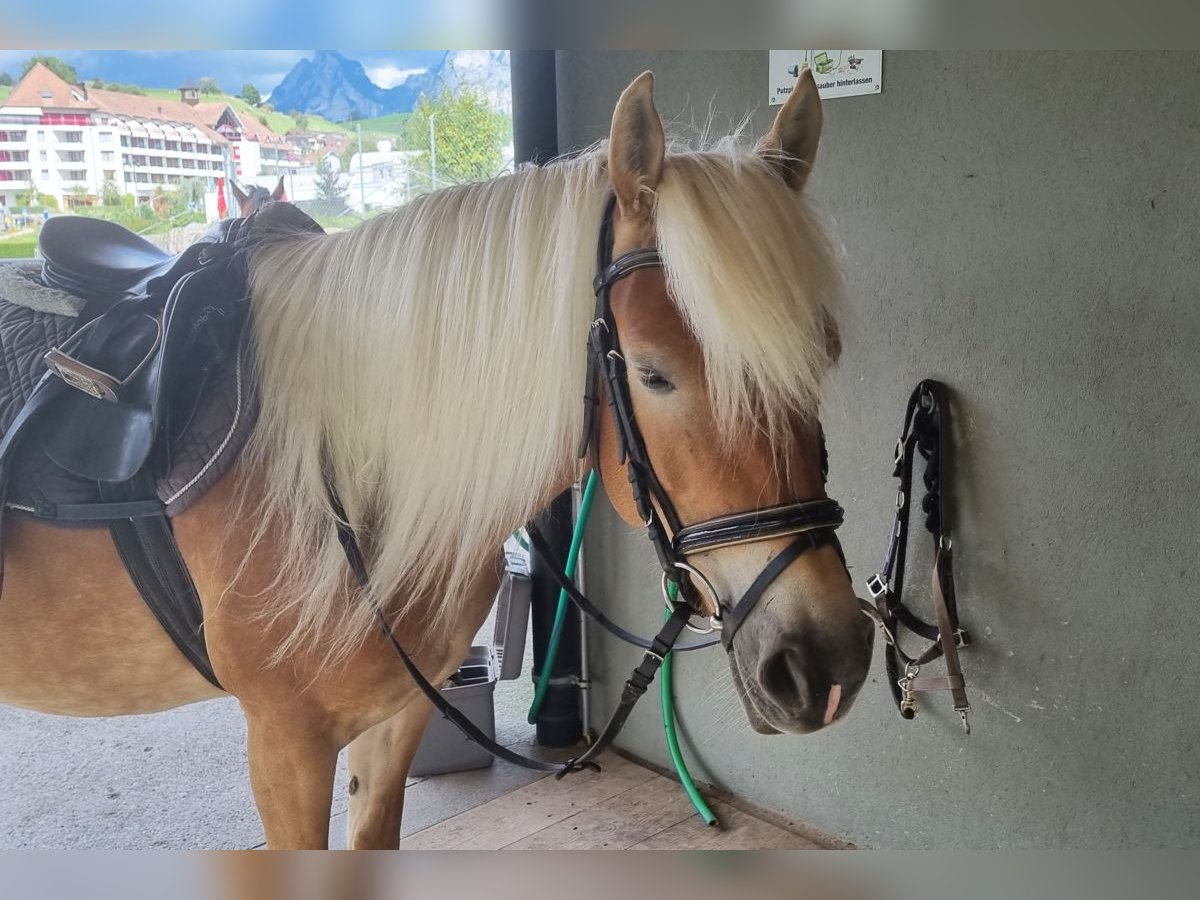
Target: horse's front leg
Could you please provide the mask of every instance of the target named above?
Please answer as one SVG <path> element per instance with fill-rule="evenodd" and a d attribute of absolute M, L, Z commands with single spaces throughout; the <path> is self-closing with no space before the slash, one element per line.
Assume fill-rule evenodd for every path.
<path fill-rule="evenodd" d="M 367 730 L 350 743 L 348 750 L 348 771 L 350 778 L 350 795 L 347 821 L 347 846 L 352 849 L 397 849 L 399 845 L 406 780 L 410 766 L 430 717 L 432 707 L 423 697 L 414 695 L 413 699 L 395 715 Z"/>
<path fill-rule="evenodd" d="M 286 717 L 277 710 L 258 711 L 244 706 L 248 728 L 248 747 L 251 783 L 269 849 L 327 849 L 333 788 L 339 746 L 326 721 L 315 715 L 307 717 L 293 708 Z"/>

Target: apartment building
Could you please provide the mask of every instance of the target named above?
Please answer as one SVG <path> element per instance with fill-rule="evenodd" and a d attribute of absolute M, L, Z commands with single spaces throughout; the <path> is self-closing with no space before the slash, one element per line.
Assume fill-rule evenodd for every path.
<path fill-rule="evenodd" d="M 255 120 L 249 128 L 227 103 L 199 104 L 197 92 L 185 85 L 179 101 L 71 85 L 39 63 L 16 85 L 0 112 L 0 206 L 17 207 L 32 188 L 54 197 L 62 209 L 97 203 L 110 183 L 118 193 L 132 196 L 139 202 L 147 201 L 158 191 L 177 186 L 186 178 L 200 178 L 213 187 L 217 178 L 287 171 L 296 155 L 287 140 Z"/>

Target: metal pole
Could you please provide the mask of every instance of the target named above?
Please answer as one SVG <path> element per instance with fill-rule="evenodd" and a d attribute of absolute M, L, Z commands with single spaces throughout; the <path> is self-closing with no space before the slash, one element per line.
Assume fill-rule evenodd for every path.
<path fill-rule="evenodd" d="M 360 201 L 362 209 L 362 215 L 365 220 L 366 214 L 365 191 L 365 156 L 363 148 L 363 141 L 361 124 L 356 122 L 356 129 L 359 147 L 360 175 Z"/>
<path fill-rule="evenodd" d="M 431 164 L 431 174 L 432 190 L 437 190 L 437 162 L 435 132 L 435 116 L 431 113 L 429 121 Z"/>

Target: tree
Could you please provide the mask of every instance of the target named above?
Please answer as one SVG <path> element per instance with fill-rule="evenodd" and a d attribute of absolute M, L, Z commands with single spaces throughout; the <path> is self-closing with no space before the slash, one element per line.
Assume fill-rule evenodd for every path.
<path fill-rule="evenodd" d="M 101 201 L 104 206 L 118 206 L 122 205 L 122 195 L 118 186 L 114 180 L 110 178 L 106 178 L 103 183 L 101 189 Z"/>
<path fill-rule="evenodd" d="M 79 80 L 78 75 L 74 67 L 67 63 L 59 57 L 47 55 L 35 55 L 24 61 L 22 69 L 22 77 L 27 74 L 36 64 L 41 63 L 69 84 L 76 84 Z"/>
<path fill-rule="evenodd" d="M 0 86 L 12 86 L 14 82 L 13 76 L 7 72 L 0 72 Z"/>
<path fill-rule="evenodd" d="M 286 114 L 294 120 L 296 130 L 302 131 L 306 131 L 308 128 L 309 121 L 306 115 L 296 110 L 293 110 Z"/>
<path fill-rule="evenodd" d="M 316 168 L 317 178 L 315 184 L 318 204 L 323 207 L 322 212 L 327 212 L 332 215 L 339 214 L 344 211 L 348 204 L 348 193 L 341 181 L 340 174 L 333 169 L 326 158 L 322 157 L 318 162 Z"/>
<path fill-rule="evenodd" d="M 216 80 L 210 76 L 204 76 L 199 79 L 198 86 L 201 93 L 207 95 L 218 94 L 222 93 L 222 89 Z"/>
<path fill-rule="evenodd" d="M 256 106 L 260 104 L 262 100 L 260 93 L 256 87 L 252 83 L 248 83 L 243 86 L 240 97 L 252 106 Z"/>
<path fill-rule="evenodd" d="M 419 152 L 412 163 L 414 169 L 426 177 L 430 188 L 490 178 L 498 174 L 504 162 L 504 149 L 511 135 L 511 124 L 507 117 L 491 109 L 484 92 L 468 87 L 456 93 L 445 87 L 434 97 L 422 96 L 405 126 L 404 138 L 406 148 Z M 436 158 L 436 184 L 434 183 L 433 156 L 430 152 L 431 120 Z"/>

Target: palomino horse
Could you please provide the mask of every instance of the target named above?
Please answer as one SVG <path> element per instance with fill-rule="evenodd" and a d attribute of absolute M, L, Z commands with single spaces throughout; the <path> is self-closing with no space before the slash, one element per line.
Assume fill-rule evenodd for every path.
<path fill-rule="evenodd" d="M 756 149 L 739 149 L 731 138 L 710 151 L 668 152 L 648 72 L 629 85 L 616 106 L 608 147 L 488 182 L 449 188 L 339 234 L 285 234 L 259 244 L 249 263 L 262 409 L 249 447 L 228 475 L 174 521 L 175 533 L 203 602 L 207 643 L 218 680 L 245 710 L 252 787 L 271 848 L 325 847 L 338 750 L 385 721 L 389 755 L 355 796 L 350 838 L 353 847 L 397 847 L 405 774 L 431 710 L 372 621 L 374 604 L 385 610 L 402 645 L 435 684 L 454 671 L 486 614 L 499 582 L 501 541 L 576 479 L 597 228 L 609 195 L 615 195 L 613 254 L 657 245 L 663 266 L 636 271 L 612 287 L 611 302 L 630 376 L 629 391 L 647 452 L 683 523 L 824 496 L 817 411 L 820 383 L 840 352 L 835 317 L 841 286 L 835 255 L 802 192 L 817 149 L 822 112 L 813 79 L 806 74 Z M 0 701 L 44 711 L 90 717 L 144 713 L 223 695 L 191 667 L 148 613 L 104 531 L 57 530 L 27 518 L 7 524 L 0 616 Z M 808 732 L 843 716 L 865 679 L 873 640 L 836 546 L 825 543 L 786 567 L 737 633 L 728 657 L 751 724 L 761 732 Z M 689 556 L 724 603 L 742 595 L 789 539 L 775 537 Z M 613 505 L 630 524 L 641 524 L 619 461 L 613 419 L 601 403 L 597 464 Z M 331 504 L 331 483 L 367 555 L 370 588 L 350 582 Z"/>

